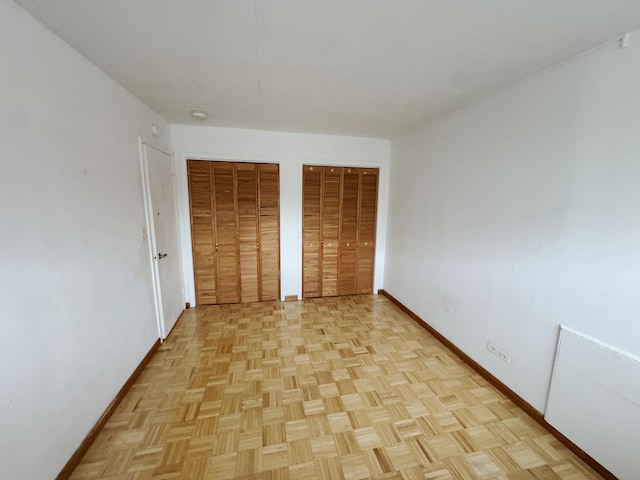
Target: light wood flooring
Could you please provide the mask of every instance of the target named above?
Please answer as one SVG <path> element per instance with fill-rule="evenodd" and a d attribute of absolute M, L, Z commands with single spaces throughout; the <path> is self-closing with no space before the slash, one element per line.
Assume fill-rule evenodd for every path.
<path fill-rule="evenodd" d="M 559 442 L 384 297 L 363 295 L 317 299 L 284 303 L 276 302 L 200 307 L 186 311 L 165 343 L 161 346 L 73 474 L 72 479 L 292 479 L 428 479 L 591 480 L 600 478 Z"/>

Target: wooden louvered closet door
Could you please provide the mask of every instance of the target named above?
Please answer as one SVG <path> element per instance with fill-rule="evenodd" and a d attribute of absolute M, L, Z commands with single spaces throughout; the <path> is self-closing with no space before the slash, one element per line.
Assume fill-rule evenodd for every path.
<path fill-rule="evenodd" d="M 342 295 L 373 292 L 373 275 L 374 271 L 378 169 L 304 166 L 303 171 L 303 296 L 308 297 Z"/>
<path fill-rule="evenodd" d="M 259 236 L 260 280 L 261 300 L 276 300 L 280 298 L 279 241 L 279 172 L 278 165 L 270 164 L 262 164 L 258 166 L 259 172 Z"/>
<path fill-rule="evenodd" d="M 240 260 L 240 271 L 241 297 L 243 302 L 254 302 L 259 300 L 259 286 L 258 257 L 259 251 L 257 246 L 258 242 L 258 189 L 257 166 L 251 163 L 240 163 L 236 165 L 237 185 L 238 223 Z"/>
<path fill-rule="evenodd" d="M 196 303 L 201 304 L 210 304 L 217 303 L 216 283 L 214 217 L 212 175 L 211 162 L 189 160 L 187 163 L 190 198 L 191 226 L 194 267 L 194 276 L 196 287 Z"/>
<path fill-rule="evenodd" d="M 314 166 L 303 166 L 303 264 L 302 268 L 303 284 L 303 297 L 317 297 L 321 295 L 321 238 L 320 238 L 322 167 Z"/>
<path fill-rule="evenodd" d="M 356 248 L 359 214 L 358 210 L 359 200 L 359 169 L 353 168 L 344 168 L 343 173 L 343 181 L 342 196 L 340 218 L 340 237 L 338 271 L 338 294 L 341 295 L 356 293 L 356 263 L 357 255 Z"/>
<path fill-rule="evenodd" d="M 238 303 L 240 299 L 240 284 L 238 262 L 239 254 L 238 247 L 236 211 L 235 164 L 227 162 L 214 162 L 213 168 L 214 188 L 214 208 L 216 244 L 216 260 L 218 303 Z"/>
<path fill-rule="evenodd" d="M 323 296 L 334 296 L 338 294 L 338 266 L 340 231 L 340 207 L 342 184 L 342 168 L 334 167 L 323 167 L 322 196 L 321 246 L 322 256 L 322 267 L 321 271 L 322 285 L 321 291 Z"/>
<path fill-rule="evenodd" d="M 356 293 L 373 293 L 373 280 L 375 249 L 377 202 L 378 169 L 362 169 L 360 179 L 359 216 L 359 221 L 357 247 Z"/>
<path fill-rule="evenodd" d="M 279 169 L 277 165 L 187 160 L 188 169 L 196 304 L 215 304 L 274 300 L 280 298 L 279 241 Z"/>

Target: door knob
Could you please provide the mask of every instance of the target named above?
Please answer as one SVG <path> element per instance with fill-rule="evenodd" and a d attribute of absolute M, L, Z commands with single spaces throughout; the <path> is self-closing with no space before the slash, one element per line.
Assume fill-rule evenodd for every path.
<path fill-rule="evenodd" d="M 162 254 L 164 253 L 158 253 L 157 259 L 161 259 L 165 258 L 168 254 L 166 253 Z"/>

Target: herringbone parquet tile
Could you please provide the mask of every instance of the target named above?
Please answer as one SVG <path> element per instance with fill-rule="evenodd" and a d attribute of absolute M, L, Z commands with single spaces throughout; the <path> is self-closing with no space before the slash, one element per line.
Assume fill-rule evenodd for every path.
<path fill-rule="evenodd" d="M 288 303 L 273 302 L 201 307 L 187 311 L 116 411 L 74 473 L 72 479 L 280 479 L 415 479 L 592 480 L 600 478 L 535 422 L 382 296 L 365 295 L 307 300 Z"/>

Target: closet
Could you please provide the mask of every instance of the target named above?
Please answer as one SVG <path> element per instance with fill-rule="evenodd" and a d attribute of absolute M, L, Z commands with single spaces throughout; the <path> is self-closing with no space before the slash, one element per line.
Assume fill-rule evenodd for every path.
<path fill-rule="evenodd" d="M 280 298 L 279 218 L 279 167 L 275 164 L 220 162 L 197 160 L 187 160 L 196 304 L 217 304 L 276 300 Z"/>
<path fill-rule="evenodd" d="M 373 292 L 373 282 L 377 204 L 378 169 L 303 165 L 303 297 L 331 296 Z"/>

